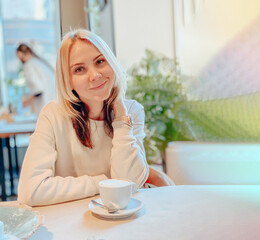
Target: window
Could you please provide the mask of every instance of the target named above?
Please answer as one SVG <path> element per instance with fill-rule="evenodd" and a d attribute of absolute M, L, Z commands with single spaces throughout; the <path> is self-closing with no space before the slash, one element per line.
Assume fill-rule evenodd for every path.
<path fill-rule="evenodd" d="M 16 55 L 16 47 L 22 42 L 30 45 L 38 55 L 45 59 L 54 67 L 57 49 L 60 39 L 60 33 L 59 29 L 60 24 L 59 19 L 58 12 L 59 5 L 57 0 L 1 0 L 0 30 L 2 38 L 0 41 L 0 52 L 1 56 L 0 60 L 1 86 L 1 102 L 5 107 L 9 106 L 18 112 L 18 113 L 24 110 L 21 103 L 22 96 L 28 91 L 22 73 L 22 66 Z"/>

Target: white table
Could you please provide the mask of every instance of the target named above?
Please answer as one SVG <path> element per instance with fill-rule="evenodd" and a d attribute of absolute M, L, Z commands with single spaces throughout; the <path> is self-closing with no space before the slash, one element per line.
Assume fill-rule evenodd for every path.
<path fill-rule="evenodd" d="M 2 138 L 12 136 L 12 135 L 25 134 L 34 132 L 36 126 L 36 122 L 34 121 L 32 122 L 16 122 L 8 123 L 0 125 L 0 137 Z"/>
<path fill-rule="evenodd" d="M 209 240 L 253 240 L 260 239 L 260 186 L 209 186 L 204 185 L 199 186 L 185 186 L 165 187 L 140 190 L 134 197 L 144 202 L 144 208 L 134 215 L 126 219 L 118 220 L 108 220 L 96 217 L 87 209 L 91 198 L 81 200 L 62 204 L 33 208 L 45 216 L 45 223 L 28 239 L 33 240 L 51 240 L 49 239 L 60 240 L 72 239 L 81 240 L 147 240 Z"/>

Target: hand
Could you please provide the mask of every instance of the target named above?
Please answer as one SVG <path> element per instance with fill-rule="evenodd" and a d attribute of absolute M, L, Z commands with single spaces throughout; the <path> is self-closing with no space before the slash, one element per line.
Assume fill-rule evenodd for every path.
<path fill-rule="evenodd" d="M 114 112 L 115 116 L 115 119 L 120 118 L 122 116 L 126 116 L 128 115 L 126 106 L 125 105 L 123 101 L 121 100 L 123 99 L 118 99 L 114 102 L 113 107 Z"/>

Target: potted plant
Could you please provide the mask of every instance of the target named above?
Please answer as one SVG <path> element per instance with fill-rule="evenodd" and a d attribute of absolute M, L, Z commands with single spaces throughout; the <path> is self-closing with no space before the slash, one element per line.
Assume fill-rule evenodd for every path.
<path fill-rule="evenodd" d="M 187 136 L 184 135 L 182 120 L 179 116 L 179 112 L 186 99 L 182 92 L 180 81 L 182 77 L 178 68 L 178 64 L 171 59 L 162 55 L 152 52 L 154 51 L 146 50 L 145 55 L 140 62 L 136 64 L 128 71 L 129 81 L 127 95 L 130 98 L 135 99 L 144 106 L 145 116 L 145 129 L 146 137 L 144 140 L 144 145 L 148 163 L 152 163 L 163 164 L 165 171 L 165 150 L 169 142 L 174 141 L 189 140 Z"/>

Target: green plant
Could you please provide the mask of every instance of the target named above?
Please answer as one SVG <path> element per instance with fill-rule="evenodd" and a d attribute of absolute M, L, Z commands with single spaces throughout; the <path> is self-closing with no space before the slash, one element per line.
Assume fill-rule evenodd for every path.
<path fill-rule="evenodd" d="M 27 92 L 28 94 L 28 89 L 25 83 L 24 75 L 23 74 L 22 67 L 19 67 L 18 72 L 18 77 L 16 78 L 12 78 L 10 77 L 5 79 L 5 83 L 7 92 L 8 105 L 11 105 L 13 109 L 17 110 L 21 105 L 23 94 L 24 96 Z"/>
<path fill-rule="evenodd" d="M 84 7 L 84 9 L 86 13 L 89 17 L 89 22 L 91 26 L 91 31 L 97 34 L 98 35 L 100 35 L 100 24 L 101 26 L 100 17 L 100 5 L 99 0 L 90 0 L 92 1 L 88 1 L 88 7 Z"/>
<path fill-rule="evenodd" d="M 182 77 L 178 68 L 178 64 L 171 59 L 162 55 L 146 50 L 144 59 L 143 57 L 140 62 L 136 64 L 128 71 L 129 79 L 127 95 L 130 98 L 135 99 L 144 106 L 146 120 L 145 121 L 145 129 L 146 137 L 144 142 L 148 163 L 155 162 L 160 158 L 164 161 L 165 153 L 165 149 L 168 143 L 172 141 L 188 140 L 188 137 L 184 135 L 182 119 L 179 116 L 179 108 L 185 103 L 186 99 L 182 92 L 180 81 Z"/>

